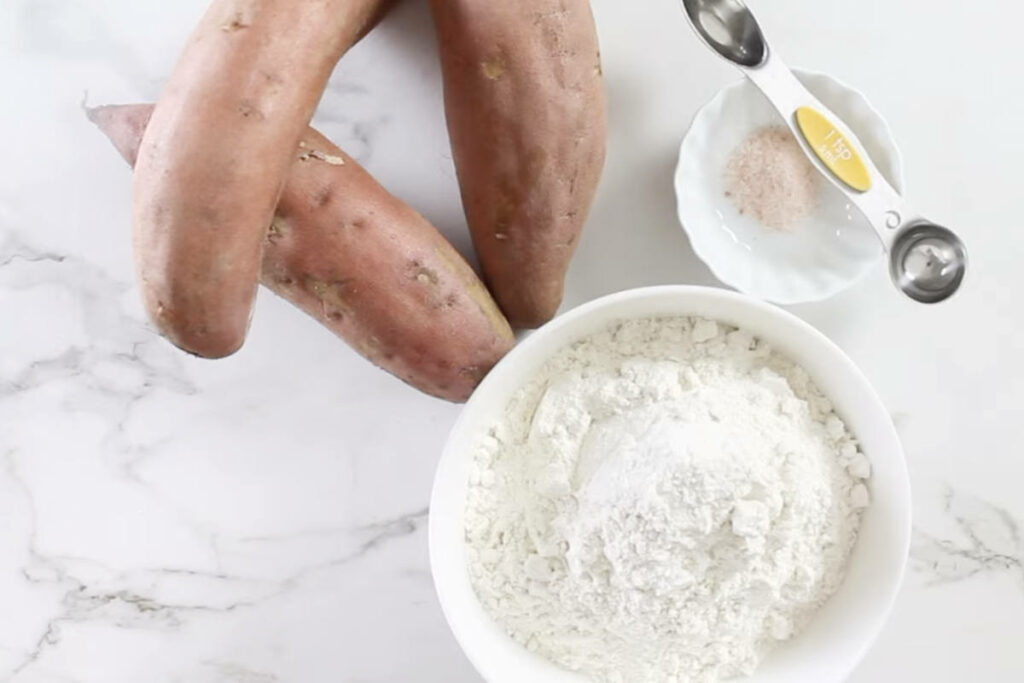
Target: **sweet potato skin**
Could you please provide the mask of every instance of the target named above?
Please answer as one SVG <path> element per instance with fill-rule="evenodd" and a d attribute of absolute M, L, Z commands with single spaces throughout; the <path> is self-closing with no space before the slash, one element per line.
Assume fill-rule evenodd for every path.
<path fill-rule="evenodd" d="M 511 329 L 485 287 L 465 260 L 425 218 L 386 191 L 368 172 L 314 129 L 307 127 L 291 157 L 291 169 L 269 230 L 265 232 L 261 279 L 263 284 L 321 322 L 371 361 L 426 393 L 452 401 L 465 401 L 485 374 L 515 344 Z M 103 106 L 88 110 L 90 119 L 102 129 L 129 163 L 134 164 L 139 142 L 152 110 L 152 104 Z"/>
<path fill-rule="evenodd" d="M 214 0 L 189 41 L 162 94 L 140 145 L 135 177 L 133 218 L 136 261 L 147 311 L 160 331 L 173 343 L 194 354 L 215 359 L 231 354 L 242 345 L 248 327 L 260 270 L 262 242 L 288 172 L 299 135 L 306 129 L 335 63 L 382 11 L 384 0 Z"/>
<path fill-rule="evenodd" d="M 273 224 L 267 236 L 263 262 L 263 283 L 325 324 L 372 361 L 428 393 L 457 401 L 466 400 L 486 373 L 514 344 L 513 332 L 487 290 L 466 261 L 425 218 L 386 191 L 364 169 L 314 129 L 304 135 Z"/>
<path fill-rule="evenodd" d="M 562 299 L 566 274 L 596 191 L 604 163 L 606 139 L 606 106 L 596 29 L 588 0 L 520 0 L 516 2 L 491 2 L 487 0 L 431 0 L 441 51 L 447 120 L 467 219 L 484 275 L 497 301 L 514 327 L 536 327 L 554 316 Z"/>

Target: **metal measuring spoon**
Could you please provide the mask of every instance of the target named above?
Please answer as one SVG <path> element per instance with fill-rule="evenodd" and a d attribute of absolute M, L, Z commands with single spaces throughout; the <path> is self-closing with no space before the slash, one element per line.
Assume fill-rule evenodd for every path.
<path fill-rule="evenodd" d="M 841 119 L 809 92 L 771 50 L 754 16 L 741 0 L 682 0 L 685 11 L 693 27 L 704 42 L 723 58 L 737 66 L 764 94 L 791 128 L 804 151 L 817 169 L 848 197 L 873 227 L 889 256 L 890 274 L 895 285 L 908 296 L 921 303 L 936 303 L 948 298 L 960 287 L 967 265 L 965 244 L 951 231 L 931 222 L 911 211 L 901 196 L 885 179 L 863 149 L 863 145 Z"/>

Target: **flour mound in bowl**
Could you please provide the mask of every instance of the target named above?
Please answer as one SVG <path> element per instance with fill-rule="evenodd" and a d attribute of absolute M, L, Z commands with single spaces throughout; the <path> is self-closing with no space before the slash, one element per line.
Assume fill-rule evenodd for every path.
<path fill-rule="evenodd" d="M 512 399 L 504 413 L 473 453 L 465 514 L 467 560 L 475 592 L 488 613 L 517 641 L 558 665 L 610 683 L 675 683 L 719 680 L 752 672 L 771 647 L 794 636 L 840 585 L 868 496 L 869 465 L 847 428 L 804 370 L 744 331 L 705 319 L 668 318 L 630 320 L 559 351 Z"/>

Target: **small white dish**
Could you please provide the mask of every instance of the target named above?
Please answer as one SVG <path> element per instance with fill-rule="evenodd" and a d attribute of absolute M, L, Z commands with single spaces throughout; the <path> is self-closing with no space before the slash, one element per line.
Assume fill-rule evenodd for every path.
<path fill-rule="evenodd" d="M 430 508 L 429 535 L 431 568 L 440 603 L 454 635 L 473 665 L 488 683 L 587 683 L 585 678 L 555 666 L 513 641 L 487 614 L 476 598 L 466 566 L 463 518 L 469 466 L 474 446 L 502 413 L 510 398 L 558 349 L 622 320 L 646 317 L 696 315 L 723 321 L 743 328 L 764 339 L 804 367 L 856 435 L 873 468 L 870 484 L 872 503 L 866 511 L 843 585 L 800 635 L 769 654 L 748 683 L 832 683 L 844 680 L 877 637 L 893 605 L 905 569 L 910 541 L 911 507 L 909 481 L 902 448 L 887 410 L 859 370 L 837 346 L 810 325 L 779 308 L 724 289 L 685 286 L 663 286 L 626 291 L 588 303 L 555 319 L 524 340 L 489 373 L 466 405 L 451 432 L 436 473 Z"/>
<path fill-rule="evenodd" d="M 768 125 L 784 125 L 776 111 L 751 82 L 745 79 L 725 88 L 697 113 L 681 146 L 675 181 L 679 218 L 694 250 L 722 282 L 744 293 L 783 305 L 826 299 L 855 283 L 882 258 L 883 250 L 870 225 L 835 187 L 821 177 L 821 197 L 815 212 L 788 233 L 763 226 L 755 217 L 742 214 L 726 195 L 725 166 L 733 151 L 754 131 Z M 902 159 L 887 123 L 860 92 L 825 74 L 793 70 L 800 81 L 854 131 L 884 176 L 898 192 L 903 192 Z"/>

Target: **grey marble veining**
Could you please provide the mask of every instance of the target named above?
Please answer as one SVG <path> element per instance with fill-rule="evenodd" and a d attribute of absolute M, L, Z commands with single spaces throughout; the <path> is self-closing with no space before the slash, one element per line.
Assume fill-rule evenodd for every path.
<path fill-rule="evenodd" d="M 943 497 L 943 511 L 953 523 L 953 534 L 938 536 L 921 529 L 915 529 L 914 540 L 911 555 L 915 568 L 933 584 L 962 581 L 981 575 L 1007 573 L 1015 576 L 1020 582 L 1020 588 L 1024 593 L 1024 544 L 1021 539 L 1019 522 L 1007 510 L 975 497 L 957 492 L 948 487 Z"/>
<path fill-rule="evenodd" d="M 191 619 L 206 616 L 230 616 L 267 601 L 285 599 L 311 577 L 360 560 L 381 546 L 393 540 L 419 534 L 427 514 L 426 509 L 354 527 L 322 528 L 271 536 L 242 537 L 233 540 L 238 545 L 257 544 L 286 545 L 309 538 L 330 539 L 335 552 L 333 556 L 272 580 L 227 573 L 170 567 L 145 567 L 124 571 L 86 557 L 50 554 L 39 549 L 32 489 L 20 478 L 15 457 L 9 452 L 4 455 L 2 473 L 18 488 L 29 513 L 26 562 L 19 569 L 20 577 L 30 586 L 43 588 L 60 596 L 56 608 L 39 629 L 39 636 L 8 669 L 7 675 L 15 677 L 37 665 L 47 652 L 62 645 L 63 632 L 70 624 L 103 623 L 122 629 L 141 629 L 160 632 L 174 632 L 186 627 Z M 216 668 L 239 675 L 262 675 L 235 664 L 218 664 Z M 214 539 L 214 554 L 220 553 L 219 539 Z"/>
<path fill-rule="evenodd" d="M 285 302 L 262 293 L 247 346 L 235 357 L 214 363 L 185 356 L 157 336 L 143 315 L 130 256 L 130 171 L 80 111 L 84 92 L 91 104 L 154 100 L 206 2 L 11 0 L 0 4 L 1 151 L 0 182 L 0 680 L 4 683 L 480 683 L 446 627 L 430 582 L 425 523 L 433 468 L 458 408 L 419 395 L 371 366 Z M 1021 502 L 1024 383 L 1024 311 L 1015 295 L 1024 285 L 1014 160 L 1024 154 L 1024 139 L 1011 134 L 1024 114 L 1024 93 L 992 84 L 1020 82 L 1013 21 L 989 7 L 940 0 L 928 20 L 934 38 L 964 48 L 924 59 L 906 38 L 919 30 L 919 4 L 908 0 L 863 0 L 838 23 L 822 22 L 815 0 L 777 0 L 758 12 L 797 59 L 860 85 L 889 120 L 905 154 L 915 200 L 965 233 L 976 265 L 960 296 L 943 306 L 924 310 L 894 297 L 881 271 L 833 300 L 796 310 L 840 344 L 870 378 L 897 422 L 913 480 L 915 527 L 910 572 L 888 627 L 851 680 L 1015 683 L 1024 679 L 1024 507 Z M 610 100 L 610 150 L 602 187 L 568 283 L 568 306 L 623 287 L 666 282 L 710 282 L 676 224 L 669 174 L 691 115 L 734 75 L 691 38 L 675 3 L 595 2 Z M 446 130 L 435 39 L 425 2 L 406 2 L 338 65 L 313 123 L 470 254 Z M 896 66 L 914 74 L 911 89 Z"/>

